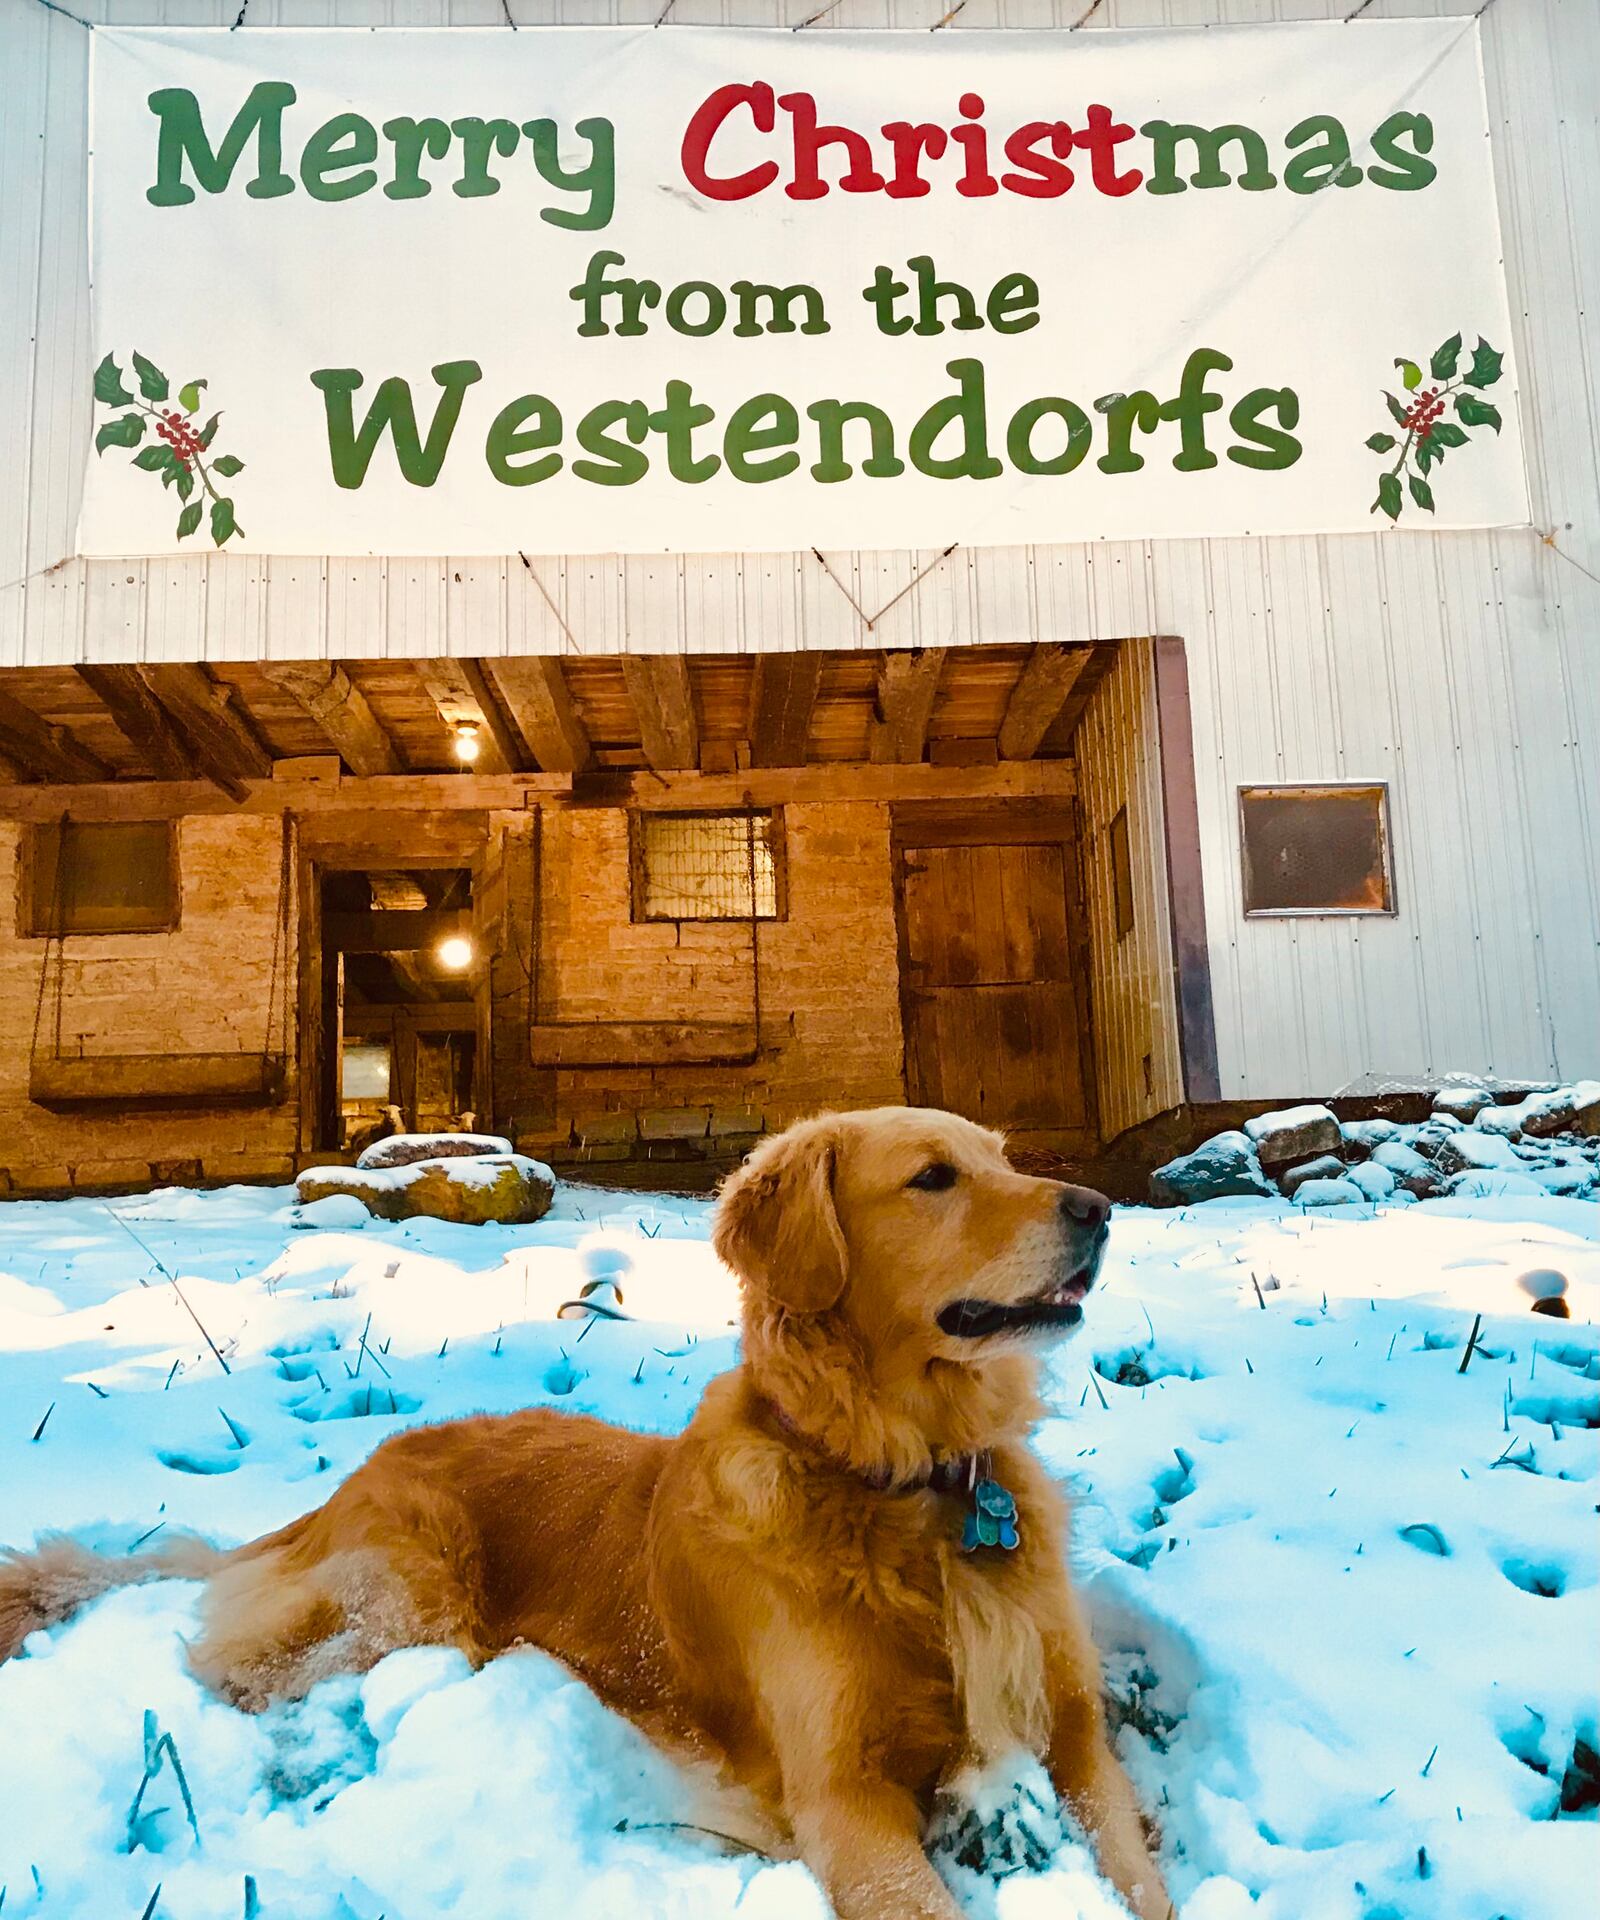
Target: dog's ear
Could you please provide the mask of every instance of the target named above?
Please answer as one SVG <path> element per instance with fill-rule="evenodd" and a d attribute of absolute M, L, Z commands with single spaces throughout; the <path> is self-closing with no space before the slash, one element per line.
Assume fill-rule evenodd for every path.
<path fill-rule="evenodd" d="M 712 1231 L 712 1244 L 719 1257 L 750 1286 L 761 1290 L 782 1307 L 797 1313 L 820 1313 L 837 1303 L 848 1275 L 848 1252 L 835 1207 L 832 1187 L 838 1142 L 833 1130 L 812 1124 L 763 1144 L 721 1190 Z"/>

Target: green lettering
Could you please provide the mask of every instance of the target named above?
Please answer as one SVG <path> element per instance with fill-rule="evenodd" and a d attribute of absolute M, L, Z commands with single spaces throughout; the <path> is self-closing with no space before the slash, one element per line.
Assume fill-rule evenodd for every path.
<path fill-rule="evenodd" d="M 372 456 L 386 429 L 392 431 L 396 459 L 403 477 L 416 486 L 434 485 L 459 416 L 466 388 L 483 377 L 480 366 L 471 360 L 440 364 L 432 369 L 432 377 L 444 389 L 424 444 L 420 444 L 409 384 L 398 376 L 383 381 L 359 430 L 353 424 L 353 395 L 364 383 L 364 376 L 357 369 L 323 369 L 311 373 L 311 381 L 324 395 L 331 465 L 336 484 L 350 490 L 362 485 Z"/>
<path fill-rule="evenodd" d="M 1234 447 L 1229 449 L 1228 458 L 1243 466 L 1266 471 L 1282 470 L 1296 463 L 1303 450 L 1301 444 L 1291 433 L 1266 425 L 1260 416 L 1274 410 L 1284 430 L 1296 427 L 1300 416 L 1299 396 L 1292 388 L 1258 388 L 1244 395 L 1229 414 L 1229 424 L 1241 440 L 1255 443 L 1254 447 Z"/>
<path fill-rule="evenodd" d="M 588 206 L 581 212 L 558 208 L 541 208 L 540 217 L 547 222 L 570 230 L 587 231 L 605 228 L 613 214 L 615 190 L 614 124 L 605 118 L 587 118 L 576 123 L 575 133 L 589 142 L 590 158 L 583 166 L 568 169 L 562 166 L 558 144 L 559 130 L 552 119 L 536 119 L 523 124 L 522 132 L 528 137 L 538 172 L 548 183 L 564 191 L 588 193 Z"/>
<path fill-rule="evenodd" d="M 1144 465 L 1143 457 L 1132 450 L 1132 436 L 1135 429 L 1145 433 L 1153 432 L 1161 422 L 1161 408 L 1154 395 L 1145 389 L 1129 393 L 1104 396 L 1094 402 L 1094 407 L 1106 417 L 1108 432 L 1108 452 L 1098 458 L 1097 466 L 1107 474 L 1139 471 Z"/>
<path fill-rule="evenodd" d="M 519 128 L 505 119 L 486 120 L 468 115 L 450 122 L 451 132 L 462 142 L 462 173 L 451 189 L 459 197 L 486 197 L 499 192 L 501 184 L 489 171 L 490 160 L 496 153 L 507 158 L 514 152 L 519 140 Z"/>
<path fill-rule="evenodd" d="M 832 483 L 848 479 L 854 470 L 843 454 L 843 429 L 849 421 L 862 421 L 869 427 L 871 453 L 861 464 L 861 472 L 870 477 L 894 477 L 904 472 L 904 464 L 894 453 L 894 425 L 886 412 L 870 403 L 821 399 L 806 407 L 807 415 L 819 427 L 819 458 L 809 471 L 817 482 Z"/>
<path fill-rule="evenodd" d="M 507 405 L 493 420 L 486 441 L 486 459 L 493 477 L 504 485 L 519 486 L 534 484 L 555 475 L 563 463 L 560 453 L 539 451 L 559 445 L 563 423 L 557 406 L 543 395 L 529 394 Z M 521 456 L 538 452 L 540 457 L 513 464 Z M 538 425 L 527 429 L 522 423 L 533 418 Z"/>
<path fill-rule="evenodd" d="M 301 155 L 300 176 L 307 191 L 315 200 L 333 202 L 356 197 L 376 185 L 377 175 L 371 164 L 377 157 L 377 136 L 374 126 L 360 115 L 349 113 L 333 117 L 308 140 Z M 335 181 L 328 176 L 354 168 L 361 169 L 348 178 Z"/>
<path fill-rule="evenodd" d="M 985 378 L 983 364 L 975 359 L 957 359 L 946 364 L 946 373 L 958 382 L 958 392 L 934 403 L 914 424 L 908 448 L 911 462 L 917 470 L 933 478 L 993 478 L 1003 472 L 1002 463 L 988 451 L 985 400 Z M 950 427 L 959 427 L 962 436 L 960 452 L 940 456 L 933 451 L 938 438 Z"/>
<path fill-rule="evenodd" d="M 822 294 L 814 287 L 801 283 L 785 287 L 741 280 L 730 283 L 730 291 L 738 302 L 739 318 L 731 333 L 739 337 L 751 337 L 762 332 L 785 333 L 797 331 L 790 311 L 797 301 L 804 301 L 806 317 L 797 330 L 807 334 L 822 334 L 830 330 L 825 318 Z M 763 324 L 759 316 L 760 302 L 766 302 L 769 316 Z"/>
<path fill-rule="evenodd" d="M 669 325 L 674 331 L 693 337 L 705 337 L 719 330 L 726 316 L 726 300 L 720 289 L 710 282 L 686 281 L 673 288 L 667 299 L 665 313 Z M 701 321 L 691 323 L 686 315 L 686 305 L 692 295 L 704 299 L 706 311 Z"/>
<path fill-rule="evenodd" d="M 1046 396 L 1027 402 L 1013 415 L 1007 431 L 1007 453 L 1013 467 L 1023 474 L 1038 476 L 1058 476 L 1071 472 L 1082 462 L 1092 441 L 1092 424 L 1083 410 L 1070 401 L 1060 397 Z M 1067 441 L 1061 452 L 1051 455 L 1037 455 L 1032 448 L 1032 431 L 1041 420 L 1054 415 L 1066 425 Z"/>
<path fill-rule="evenodd" d="M 1434 143 L 1433 122 L 1425 115 L 1397 111 L 1382 122 L 1372 135 L 1372 150 L 1379 159 L 1392 163 L 1388 167 L 1368 166 L 1368 177 L 1374 184 L 1390 190 L 1413 191 L 1428 187 L 1437 176 L 1437 167 L 1423 156 L 1430 152 Z M 1397 144 L 1408 134 L 1416 151 L 1408 153 Z"/>
<path fill-rule="evenodd" d="M 447 155 L 451 142 L 451 131 L 444 121 L 434 118 L 414 119 L 407 117 L 398 117 L 385 122 L 381 130 L 394 147 L 394 177 L 384 188 L 385 196 L 399 201 L 425 197 L 431 192 L 431 183 L 422 178 L 420 168 L 424 155 L 438 161 Z"/>
<path fill-rule="evenodd" d="M 1210 371 L 1230 371 L 1234 364 L 1230 357 L 1215 350 L 1195 349 L 1186 359 L 1177 396 L 1160 407 L 1160 416 L 1163 420 L 1180 422 L 1182 447 L 1173 462 L 1175 469 L 1184 472 L 1206 470 L 1217 465 L 1216 457 L 1206 446 L 1204 423 L 1206 415 L 1220 410 L 1223 404 L 1221 395 L 1205 392 L 1205 381 Z"/>
<path fill-rule="evenodd" d="M 1187 190 L 1177 173 L 1177 147 L 1184 142 L 1192 144 L 1197 167 L 1188 184 L 1200 189 L 1224 187 L 1233 179 L 1220 165 L 1224 146 L 1238 144 L 1246 164 L 1236 180 L 1241 190 L 1258 191 L 1274 188 L 1277 180 L 1268 167 L 1266 142 L 1252 129 L 1236 122 L 1212 129 L 1154 119 L 1140 127 L 1140 132 L 1154 143 L 1153 167 L 1145 189 L 1152 194 L 1173 194 Z"/>
<path fill-rule="evenodd" d="M 761 461 L 751 460 L 750 454 L 778 447 L 793 448 L 799 432 L 798 414 L 791 402 L 776 393 L 758 394 L 740 405 L 731 413 L 724 438 L 724 456 L 729 474 L 736 480 L 754 485 L 781 478 L 797 469 L 800 463 L 800 453 L 792 450 Z"/>
<path fill-rule="evenodd" d="M 148 105 L 160 120 L 156 184 L 147 190 L 147 201 L 160 207 L 192 203 L 196 192 L 181 179 L 186 158 L 201 189 L 213 194 L 225 191 L 245 144 L 254 135 L 258 137 L 256 178 L 247 184 L 246 193 L 257 198 L 277 197 L 293 191 L 294 182 L 282 168 L 282 115 L 298 98 L 292 84 L 266 81 L 256 83 L 229 127 L 219 151 L 214 153 L 206 136 L 195 95 L 184 89 L 162 89 L 148 95 Z"/>
<path fill-rule="evenodd" d="M 691 439 L 696 428 L 707 424 L 715 417 L 711 406 L 693 401 L 690 383 L 670 379 L 666 384 L 664 406 L 648 415 L 648 426 L 666 438 L 669 470 L 674 478 L 690 484 L 698 484 L 712 477 L 722 464 L 718 455 L 695 456 Z"/>
<path fill-rule="evenodd" d="M 987 322 L 992 330 L 1005 334 L 1017 334 L 1039 324 L 1039 289 L 1036 281 L 1025 273 L 1013 272 L 997 282 L 991 291 L 986 307 Z"/>
<path fill-rule="evenodd" d="M 595 460 L 574 459 L 571 469 L 576 476 L 599 485 L 617 486 L 634 484 L 648 473 L 648 457 L 639 450 L 649 431 L 649 414 L 644 402 L 612 400 L 598 405 L 581 418 L 576 432 L 579 443 Z M 616 423 L 622 423 L 631 445 L 617 439 L 605 430 Z"/>
<path fill-rule="evenodd" d="M 1341 122 L 1330 115 L 1313 115 L 1293 126 L 1285 137 L 1285 146 L 1295 153 L 1285 168 L 1284 183 L 1292 191 L 1299 194 L 1313 193 L 1331 184 L 1346 187 L 1358 186 L 1364 177 L 1362 168 L 1352 162 L 1347 136 Z"/>

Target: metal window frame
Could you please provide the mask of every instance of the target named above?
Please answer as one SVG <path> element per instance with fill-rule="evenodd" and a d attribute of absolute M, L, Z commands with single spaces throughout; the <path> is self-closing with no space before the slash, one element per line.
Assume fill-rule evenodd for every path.
<path fill-rule="evenodd" d="M 644 821 L 648 819 L 681 820 L 766 819 L 773 866 L 773 912 L 754 916 L 761 925 L 787 920 L 788 910 L 785 811 L 782 803 L 759 807 L 633 807 L 628 810 L 630 889 L 630 920 L 635 924 L 676 925 L 749 926 L 752 916 L 748 906 L 736 913 L 687 915 L 646 911 L 647 885 Z"/>
<path fill-rule="evenodd" d="M 1336 781 L 1262 781 L 1239 784 L 1236 790 L 1240 898 L 1243 917 L 1247 920 L 1350 918 L 1398 918 L 1399 909 L 1394 870 L 1389 781 L 1385 780 L 1348 779 Z M 1378 841 L 1385 901 L 1381 906 L 1271 907 L 1250 907 L 1248 895 L 1246 797 L 1257 795 L 1291 796 L 1324 794 L 1332 792 L 1375 794 L 1377 801 Z"/>

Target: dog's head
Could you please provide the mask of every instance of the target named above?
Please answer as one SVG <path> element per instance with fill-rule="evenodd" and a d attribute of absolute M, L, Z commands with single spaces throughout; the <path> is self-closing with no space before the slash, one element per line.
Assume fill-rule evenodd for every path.
<path fill-rule="evenodd" d="M 817 1332 L 834 1329 L 880 1391 L 912 1393 L 918 1380 L 980 1374 L 1077 1328 L 1105 1252 L 1111 1203 L 1097 1192 L 1019 1173 L 1009 1165 L 999 1135 L 954 1115 L 926 1109 L 893 1108 L 811 1119 L 762 1144 L 722 1189 L 713 1229 L 713 1247 L 746 1284 L 747 1336 L 797 1318 Z"/>

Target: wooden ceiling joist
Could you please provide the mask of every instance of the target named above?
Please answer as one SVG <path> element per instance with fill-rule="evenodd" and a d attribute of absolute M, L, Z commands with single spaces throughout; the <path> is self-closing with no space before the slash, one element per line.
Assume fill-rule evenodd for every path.
<path fill-rule="evenodd" d="M 752 679 L 751 720 L 751 764 L 758 767 L 800 766 L 806 764 L 811 723 L 824 659 L 817 651 L 757 654 Z"/>
<path fill-rule="evenodd" d="M 575 708 L 560 659 L 547 655 L 497 657 L 491 664 L 491 679 L 541 771 L 579 773 L 589 765 L 592 752 L 589 736 Z"/>
<path fill-rule="evenodd" d="M 361 778 L 400 774 L 405 767 L 391 738 L 374 714 L 366 698 L 339 663 L 324 661 L 264 662 L 261 668 L 266 678 L 296 702 L 318 724 L 351 773 Z"/>
<path fill-rule="evenodd" d="M 1010 698 L 998 735 L 998 751 L 1003 760 L 1032 759 L 1089 661 L 1092 649 L 1045 642 L 1036 646 L 1028 658 Z"/>
<path fill-rule="evenodd" d="M 874 762 L 916 764 L 923 761 L 931 717 L 947 650 L 939 647 L 886 651 L 877 684 L 875 724 L 872 731 L 871 752 Z"/>
<path fill-rule="evenodd" d="M 513 773 L 520 769 L 522 756 L 485 677 L 481 664 L 475 660 L 447 657 L 416 660 L 416 670 L 448 731 L 467 724 L 477 728 L 478 740 L 477 771 L 488 774 Z"/>
<path fill-rule="evenodd" d="M 699 764 L 699 732 L 687 659 L 680 655 L 628 655 L 623 656 L 624 679 L 638 720 L 643 750 L 649 766 L 656 772 L 693 769 Z"/>
<path fill-rule="evenodd" d="M 109 766 L 83 746 L 69 728 L 45 720 L 7 692 L 0 690 L 0 752 L 26 779 L 55 783 L 76 783 L 102 781 L 111 776 Z"/>
<path fill-rule="evenodd" d="M 272 779 L 273 761 L 246 717 L 232 701 L 233 690 L 214 681 L 203 666 L 195 663 L 166 663 L 139 667 L 139 675 L 191 746 L 198 769 L 237 801 L 245 797 L 247 781 Z"/>
<path fill-rule="evenodd" d="M 140 675 L 139 668 L 130 664 L 79 664 L 74 671 L 107 710 L 118 730 L 153 775 L 162 780 L 191 781 L 202 776 L 195 757 L 175 727 L 166 710 Z"/>

